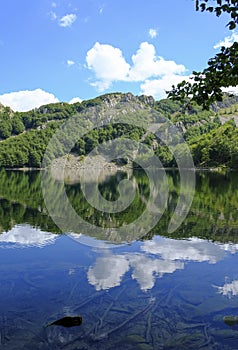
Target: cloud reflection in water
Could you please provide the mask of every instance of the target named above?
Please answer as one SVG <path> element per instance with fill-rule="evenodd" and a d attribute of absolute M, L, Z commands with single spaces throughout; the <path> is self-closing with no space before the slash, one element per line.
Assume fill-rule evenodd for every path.
<path fill-rule="evenodd" d="M 88 273 L 88 280 L 90 284 L 95 286 L 96 290 L 107 289 L 120 285 L 122 277 L 129 269 L 129 262 L 126 256 L 120 255 L 113 255 L 108 252 L 108 256 L 102 257 L 97 258 L 95 266 L 89 268 Z"/>
<path fill-rule="evenodd" d="M 154 287 L 156 276 L 161 278 L 164 274 L 173 273 L 179 269 L 184 269 L 186 262 L 207 262 L 211 264 L 215 264 L 219 261 L 224 259 L 226 255 L 226 250 L 234 254 L 238 247 L 224 245 L 196 238 L 192 238 L 188 240 L 177 240 L 156 236 L 150 241 L 142 242 L 140 253 L 128 253 L 117 255 L 107 249 L 105 256 L 97 258 L 95 264 L 88 269 L 88 280 L 90 284 L 94 286 L 96 290 L 107 289 L 120 285 L 123 276 L 131 269 L 131 277 L 137 281 L 142 291 L 146 291 Z"/>
<path fill-rule="evenodd" d="M 217 288 L 219 293 L 230 298 L 234 296 L 238 295 L 238 280 L 235 280 L 230 283 L 226 283 L 222 286 L 221 287 L 217 286 L 213 286 Z"/>
<path fill-rule="evenodd" d="M 30 225 L 15 225 L 10 231 L 0 234 L 0 248 L 15 248 L 19 247 L 21 248 L 34 246 L 37 247 L 41 247 L 45 246 L 49 244 L 53 244 L 60 235 L 49 233 L 51 232 L 45 232 L 39 229 L 31 227 Z"/>

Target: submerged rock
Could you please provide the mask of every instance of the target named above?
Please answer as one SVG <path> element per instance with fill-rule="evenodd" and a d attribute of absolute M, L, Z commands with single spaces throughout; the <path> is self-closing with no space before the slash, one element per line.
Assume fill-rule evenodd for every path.
<path fill-rule="evenodd" d="M 232 316 L 224 316 L 223 319 L 224 323 L 225 323 L 230 326 L 237 325 L 238 323 L 238 316 L 234 316 L 230 315 Z"/>
<path fill-rule="evenodd" d="M 67 328 L 76 326 L 80 326 L 82 323 L 82 317 L 80 316 L 73 317 L 67 316 L 60 319 L 48 324 L 47 326 L 57 325 L 60 326 L 67 327 Z"/>

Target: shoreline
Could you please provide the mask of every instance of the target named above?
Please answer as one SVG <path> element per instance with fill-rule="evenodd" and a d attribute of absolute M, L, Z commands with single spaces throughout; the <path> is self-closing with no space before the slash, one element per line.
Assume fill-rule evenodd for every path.
<path fill-rule="evenodd" d="M 103 157 L 99 155 L 89 158 L 70 154 L 62 157 L 53 159 L 50 168 L 42 167 L 13 167 L 15 168 L 7 167 L 1 167 L 1 169 L 5 169 L 7 171 L 20 171 L 24 172 L 37 171 L 45 171 L 51 169 L 52 174 L 62 177 L 62 175 L 65 177 L 70 177 L 75 175 L 79 176 L 84 175 L 90 175 L 95 172 L 99 174 L 100 171 L 104 171 L 109 174 L 113 174 L 119 171 L 139 170 L 142 169 L 140 166 L 136 167 L 131 160 L 129 163 L 123 164 L 117 164 L 113 162 L 109 162 Z M 204 167 L 184 168 L 179 168 L 181 169 L 189 171 L 205 171 L 221 172 L 234 171 L 238 171 L 238 168 L 232 168 L 222 165 L 218 166 L 210 167 Z M 154 169 L 162 170 L 163 169 L 167 171 L 179 171 L 178 167 L 162 167 Z M 152 169 L 154 165 L 143 168 L 144 169 Z"/>
<path fill-rule="evenodd" d="M 194 171 L 192 170 L 199 171 L 215 171 L 219 172 L 226 171 L 238 171 L 238 168 L 220 167 L 195 167 L 193 168 L 183 168 L 181 169 L 190 171 L 189 170 Z M 20 171 L 24 172 L 37 171 L 45 171 L 48 169 L 46 168 L 26 167 L 14 168 L 4 167 L 0 167 L 0 169 L 4 169 L 7 171 Z M 138 167 L 138 168 L 126 165 L 122 166 L 119 166 L 117 167 L 117 171 L 122 171 L 130 169 L 140 170 L 142 168 Z M 160 168 L 156 168 L 156 169 L 160 170 L 164 169 L 170 171 L 174 170 L 175 171 L 179 171 L 179 168 L 177 167 L 162 167 Z M 99 167 L 96 169 L 104 170 L 104 168 Z M 146 167 L 148 168 L 143 168 L 146 169 L 151 167 Z"/>

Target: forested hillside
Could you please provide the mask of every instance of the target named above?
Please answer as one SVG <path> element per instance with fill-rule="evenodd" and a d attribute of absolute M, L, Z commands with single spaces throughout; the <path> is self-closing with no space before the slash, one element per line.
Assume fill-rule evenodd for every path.
<path fill-rule="evenodd" d="M 192 103 L 183 104 L 167 99 L 156 101 L 151 97 L 143 96 L 136 97 L 131 94 L 114 93 L 100 96 L 94 99 L 73 104 L 61 103 L 46 105 L 28 112 L 14 112 L 8 107 L 0 106 L 0 167 L 14 168 L 25 167 L 40 167 L 46 147 L 53 134 L 62 123 L 77 114 L 81 125 L 88 127 L 90 131 L 81 139 L 77 142 L 72 150 L 74 154 L 84 156 L 99 144 L 118 137 L 125 136 L 138 141 L 142 141 L 151 147 L 160 158 L 163 164 L 168 167 L 176 166 L 176 162 L 166 146 L 152 134 L 145 134 L 145 128 L 133 126 L 133 116 L 130 112 L 130 105 L 135 109 L 154 109 L 156 116 L 154 120 L 148 117 L 147 123 L 161 123 L 162 118 L 167 118 L 178 127 L 191 150 L 195 165 L 201 167 L 225 166 L 234 168 L 238 168 L 238 96 L 224 96 L 223 102 L 214 103 L 209 111 L 203 109 L 199 106 Z M 106 112 L 112 108 L 116 109 L 122 103 L 126 103 L 127 107 L 123 112 L 131 125 L 121 123 L 104 126 L 99 124 Z M 59 156 L 64 156 L 64 149 L 59 149 Z M 94 114 L 89 113 L 93 108 Z"/>

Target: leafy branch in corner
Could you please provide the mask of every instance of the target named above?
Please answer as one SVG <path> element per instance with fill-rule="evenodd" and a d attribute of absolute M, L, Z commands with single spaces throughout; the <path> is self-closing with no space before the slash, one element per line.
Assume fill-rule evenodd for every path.
<path fill-rule="evenodd" d="M 219 17 L 222 13 L 226 13 L 230 14 L 231 19 L 227 25 L 231 31 L 232 30 L 235 29 L 238 22 L 238 1 L 236 0 L 216 0 L 216 2 L 218 6 L 210 6 L 210 2 L 207 0 L 202 1 L 198 0 L 196 0 L 196 11 L 203 11 L 201 12 L 207 11 L 212 13 L 213 12 Z"/>
<path fill-rule="evenodd" d="M 222 47 L 220 53 L 219 53 L 208 61 L 208 67 L 201 72 L 194 71 L 189 81 L 183 81 L 176 86 L 172 85 L 172 90 L 167 92 L 169 98 L 180 101 L 184 103 L 190 99 L 203 106 L 204 109 L 208 109 L 213 102 L 222 100 L 223 95 L 222 88 L 234 86 L 238 85 L 238 43 L 234 42 L 232 46 L 227 48 Z M 238 23 L 238 0 L 216 0 L 217 6 L 210 6 L 210 2 L 207 0 L 202 1 L 196 0 L 196 10 L 204 12 L 205 11 L 213 12 L 218 16 L 225 12 L 230 14 L 231 19 L 227 25 L 231 31 L 235 29 Z"/>

